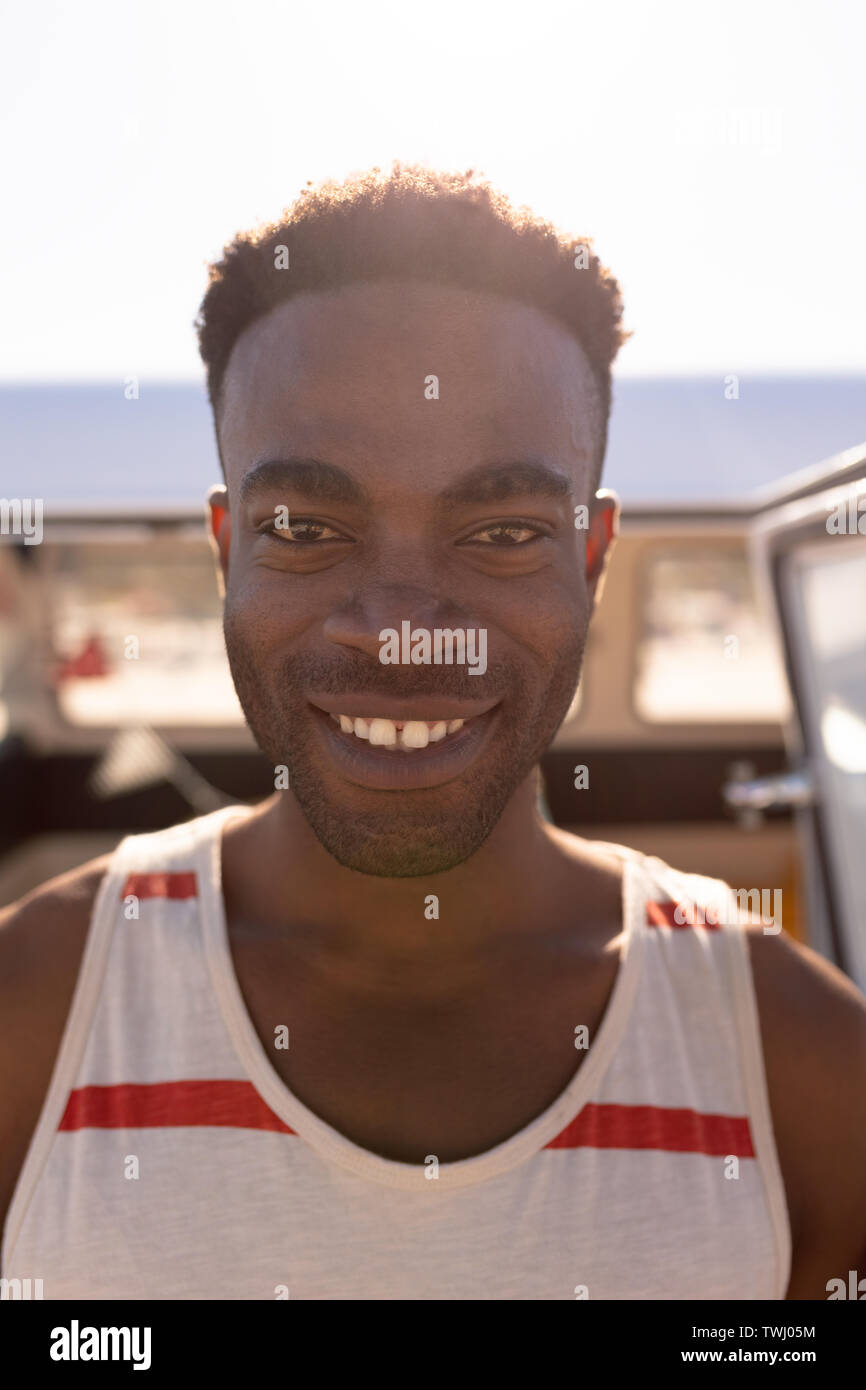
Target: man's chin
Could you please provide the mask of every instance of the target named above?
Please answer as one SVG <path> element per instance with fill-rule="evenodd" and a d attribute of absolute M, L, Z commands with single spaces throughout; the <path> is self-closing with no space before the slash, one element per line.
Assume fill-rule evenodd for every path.
<path fill-rule="evenodd" d="M 323 848 L 341 866 L 369 876 L 388 878 L 426 877 L 451 870 L 468 860 L 481 846 L 494 826 L 479 819 L 468 825 L 465 817 L 443 819 L 439 824 L 429 820 L 423 825 L 415 825 L 397 812 L 390 824 L 374 823 L 370 817 L 348 819 L 336 813 L 322 815 L 321 808 L 313 809 L 301 803 L 301 808 L 310 826 Z"/>

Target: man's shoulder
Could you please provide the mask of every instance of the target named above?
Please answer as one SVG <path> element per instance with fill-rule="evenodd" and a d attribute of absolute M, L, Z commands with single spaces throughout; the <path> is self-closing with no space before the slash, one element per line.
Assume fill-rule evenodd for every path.
<path fill-rule="evenodd" d="M 63 950 L 82 927 L 86 930 L 97 893 L 111 861 L 110 852 L 44 882 L 10 905 L 0 908 L 0 958 L 5 968 L 0 969 L 0 984 L 7 988 L 20 982 L 20 972 L 27 967 L 28 962 L 48 964 L 47 954 L 55 949 Z"/>
<path fill-rule="evenodd" d="M 112 857 L 106 854 L 45 883 L 0 911 L 0 1225 L 47 1090 L 74 991 L 96 897 Z"/>
<path fill-rule="evenodd" d="M 48 881 L 0 911 L 0 1077 L 4 1074 L 2 1056 L 15 1053 L 16 1047 L 43 1026 L 53 1031 L 52 1020 L 60 1013 L 65 1018 L 83 952 L 96 897 L 112 858 L 108 853 Z"/>
<path fill-rule="evenodd" d="M 748 946 L 753 979 L 760 1009 L 765 1017 L 774 1019 L 780 1024 L 797 1030 L 809 1027 L 814 1045 L 813 1052 L 824 1046 L 834 1050 L 841 1044 L 850 1042 L 854 1046 L 866 1026 L 866 997 L 843 971 L 808 946 L 798 941 L 785 931 L 770 932 L 758 922 L 745 922 L 742 927 Z M 866 1033 L 861 1041 L 866 1044 Z"/>

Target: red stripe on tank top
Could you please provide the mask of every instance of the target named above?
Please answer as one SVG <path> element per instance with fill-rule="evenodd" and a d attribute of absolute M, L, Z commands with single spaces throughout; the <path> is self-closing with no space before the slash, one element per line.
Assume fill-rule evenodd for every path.
<path fill-rule="evenodd" d="M 582 1147 L 698 1153 L 714 1156 L 755 1157 L 748 1117 L 703 1113 L 688 1109 L 634 1105 L 589 1103 L 579 1113 L 545 1148 L 578 1148 Z"/>
<path fill-rule="evenodd" d="M 248 1081 L 192 1080 L 161 1083 L 82 1087 L 71 1092 L 59 1129 L 65 1131 L 95 1128 L 225 1127 L 295 1134 L 267 1105 Z M 701 1153 L 716 1156 L 755 1157 L 747 1118 L 700 1113 L 692 1110 L 616 1104 L 588 1104 L 545 1148 L 601 1148 Z"/>
<path fill-rule="evenodd" d="M 705 910 L 690 904 L 680 904 L 675 901 L 647 901 L 646 906 L 646 922 L 648 926 L 667 926 L 679 929 L 687 929 L 697 924 L 708 930 L 719 930 L 719 922 L 694 920 L 699 917 L 705 917 Z M 675 914 L 678 907 L 682 907 L 682 914 L 686 920 L 676 921 Z"/>
<path fill-rule="evenodd" d="M 127 1084 L 85 1087 L 71 1091 L 59 1129 L 110 1128 L 223 1127 L 272 1131 L 290 1134 L 294 1133 L 266 1104 L 251 1083 L 241 1080 L 182 1080 L 149 1084 Z"/>
<path fill-rule="evenodd" d="M 121 897 L 135 896 L 140 899 L 157 898 L 177 900 L 194 898 L 198 897 L 197 878 L 195 872 L 157 872 L 155 873 L 132 873 L 127 878 L 121 892 Z"/>

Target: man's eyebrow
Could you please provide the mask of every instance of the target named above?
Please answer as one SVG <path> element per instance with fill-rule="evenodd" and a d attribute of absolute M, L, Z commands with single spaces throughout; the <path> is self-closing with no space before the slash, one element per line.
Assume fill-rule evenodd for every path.
<path fill-rule="evenodd" d="M 242 504 L 263 493 L 290 488 L 324 502 L 361 505 L 371 501 L 368 491 L 347 472 L 336 465 L 312 458 L 288 457 L 263 461 L 254 465 L 242 478 L 239 489 L 239 500 Z"/>
<path fill-rule="evenodd" d="M 501 502 L 515 495 L 545 496 L 556 499 L 570 497 L 574 484 L 568 474 L 546 463 L 533 460 L 519 460 L 510 462 L 486 464 L 474 468 L 440 494 L 440 504 L 446 505 Z"/>

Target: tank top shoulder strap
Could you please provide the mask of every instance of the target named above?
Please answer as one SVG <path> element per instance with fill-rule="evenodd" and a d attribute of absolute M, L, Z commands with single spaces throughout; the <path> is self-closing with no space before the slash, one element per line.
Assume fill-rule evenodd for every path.
<path fill-rule="evenodd" d="M 243 1074 L 217 1009 L 202 940 L 199 900 L 200 878 L 220 863 L 212 847 L 226 820 L 244 808 L 231 806 L 161 831 L 127 836 L 116 846 L 95 897 L 85 947 L 52 1076 L 8 1213 L 3 1236 L 3 1260 L 10 1249 L 58 1132 L 88 1121 L 98 1123 L 99 1106 L 115 1103 L 130 1087 L 177 1083 L 215 1073 L 231 1077 Z"/>
<path fill-rule="evenodd" d="M 657 1064 L 675 1086 L 702 1096 L 707 1106 L 724 1114 L 744 1107 L 755 1156 L 760 1169 L 775 1236 L 780 1298 L 784 1298 L 790 1270 L 791 1234 L 785 1191 L 774 1135 L 761 1036 L 759 1011 L 745 922 L 754 923 L 754 916 L 740 910 L 738 896 L 725 880 L 675 869 L 660 858 L 629 850 L 624 851 L 632 866 L 634 907 L 631 924 L 646 940 L 642 993 L 632 1018 L 631 1050 L 653 1047 L 654 1030 L 659 1030 Z M 659 1016 L 675 1013 L 682 1031 L 683 1054 L 671 1055 L 665 1029 L 658 1026 Z M 622 1061 L 628 1065 L 628 1045 Z"/>

